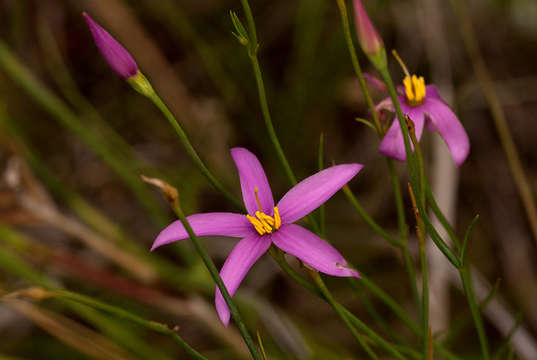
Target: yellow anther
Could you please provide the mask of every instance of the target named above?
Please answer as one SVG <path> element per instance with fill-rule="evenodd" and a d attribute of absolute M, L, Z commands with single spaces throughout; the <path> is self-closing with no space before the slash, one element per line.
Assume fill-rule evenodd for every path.
<path fill-rule="evenodd" d="M 246 215 L 247 219 L 251 222 L 254 227 L 259 234 L 262 235 L 269 233 L 271 233 L 279 228 L 281 224 L 281 219 L 277 207 L 274 207 L 274 217 L 268 216 L 270 215 L 265 214 L 261 211 L 256 211 L 254 216 Z"/>
<path fill-rule="evenodd" d="M 279 211 L 277 207 L 274 207 L 274 218 L 275 222 L 274 226 L 276 230 L 277 229 L 280 227 L 281 223 L 281 219 L 279 213 Z"/>
<path fill-rule="evenodd" d="M 426 95 L 426 88 L 424 79 L 421 75 L 419 78 L 415 75 L 410 76 L 406 76 L 403 81 L 407 103 L 411 106 L 418 106 L 423 104 L 424 99 Z"/>
<path fill-rule="evenodd" d="M 266 233 L 266 230 L 265 230 L 263 225 L 262 224 L 256 217 L 248 215 L 246 215 L 247 219 L 251 222 L 254 227 L 259 234 L 262 235 Z"/>

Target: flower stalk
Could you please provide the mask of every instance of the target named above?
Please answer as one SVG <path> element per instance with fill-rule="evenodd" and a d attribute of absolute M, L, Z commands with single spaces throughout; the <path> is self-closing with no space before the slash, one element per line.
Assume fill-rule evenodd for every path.
<path fill-rule="evenodd" d="M 240 333 L 244 340 L 254 360 L 262 360 L 262 359 L 251 336 L 248 331 L 245 324 L 226 287 L 214 263 L 205 250 L 198 239 L 188 221 L 180 205 L 179 196 L 177 189 L 170 185 L 159 179 L 148 178 L 142 175 L 143 180 L 156 186 L 160 189 L 177 216 L 184 227 L 194 246 L 199 255 L 202 259 L 206 267 L 221 293 L 227 306 L 232 316 L 236 323 Z"/>
<path fill-rule="evenodd" d="M 392 184 L 396 206 L 399 235 L 399 241 L 394 239 L 379 226 L 374 221 L 359 204 L 349 188 L 344 188 L 344 191 L 353 206 L 371 228 L 376 231 L 384 237 L 392 244 L 401 248 L 404 263 L 410 282 L 415 305 L 419 305 L 419 297 L 417 281 L 413 263 L 408 248 L 407 236 L 408 230 L 400 184 L 394 162 L 391 158 L 386 157 L 389 172 Z M 339 10 L 346 42 L 353 67 L 364 96 L 371 115 L 376 132 L 381 140 L 384 134 L 379 120 L 378 113 L 366 84 L 357 56 L 352 38 L 347 9 L 344 0 L 337 0 Z"/>
<path fill-rule="evenodd" d="M 87 14 L 83 13 L 96 44 L 105 59 L 113 70 L 121 77 L 126 80 L 133 89 L 151 100 L 156 107 L 160 110 L 175 131 L 186 151 L 201 173 L 205 176 L 215 189 L 222 193 L 227 199 L 240 209 L 242 209 L 242 207 L 232 194 L 227 191 L 224 187 L 209 170 L 205 165 L 190 142 L 185 132 L 175 117 L 158 95 L 147 78 L 143 74 L 139 69 L 132 55 L 104 29 L 98 24 Z"/>

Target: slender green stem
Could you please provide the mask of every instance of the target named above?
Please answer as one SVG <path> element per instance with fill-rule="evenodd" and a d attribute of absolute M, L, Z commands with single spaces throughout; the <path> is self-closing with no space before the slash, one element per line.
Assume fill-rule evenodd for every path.
<path fill-rule="evenodd" d="M 429 323 L 429 300 L 428 277 L 428 267 L 425 249 L 425 240 L 424 227 L 421 214 L 418 209 L 417 202 L 414 191 L 410 184 L 408 185 L 409 191 L 412 202 L 414 213 L 416 220 L 416 232 L 418 240 L 419 249 L 422 280 L 422 305 L 420 313 L 422 324 L 423 354 L 425 360 L 429 359 L 430 342 L 429 332 L 430 328 Z M 412 132 L 413 140 L 415 137 Z"/>
<path fill-rule="evenodd" d="M 456 251 L 459 251 L 460 247 L 459 243 L 458 238 L 455 233 L 454 230 L 449 222 L 438 205 L 430 187 L 428 183 L 426 185 L 426 196 L 428 204 L 430 205 L 433 212 L 436 217 L 442 225 L 446 231 Z"/>
<path fill-rule="evenodd" d="M 104 311 L 118 317 L 132 322 L 159 333 L 169 336 L 187 352 L 193 359 L 208 359 L 200 354 L 187 343 L 173 330 L 164 324 L 146 320 L 125 310 L 91 298 L 83 295 L 64 290 L 55 290 L 50 292 L 52 296 L 56 296 L 65 299 L 73 300 L 73 301 L 84 304 L 96 309 Z"/>
<path fill-rule="evenodd" d="M 488 360 L 490 357 L 488 347 L 488 343 L 484 328 L 479 306 L 476 299 L 473 287 L 469 268 L 468 264 L 464 264 L 459 270 L 460 275 L 463 286 L 468 302 L 472 315 L 477 332 L 482 352 L 483 359 Z"/>
<path fill-rule="evenodd" d="M 258 46 L 255 23 L 251 9 L 247 0 L 240 0 L 244 10 L 248 25 L 249 32 L 248 47 L 248 52 L 256 81 L 261 109 L 269 137 L 276 151 L 278 157 L 284 169 L 284 170 L 292 185 L 296 185 L 297 181 L 279 141 L 274 129 L 268 104 L 264 82 L 257 55 Z"/>
<path fill-rule="evenodd" d="M 327 301 L 334 309 L 338 315 L 343 321 L 350 331 L 355 338 L 360 344 L 371 359 L 379 359 L 369 346 L 361 334 L 359 334 L 354 326 L 341 306 L 336 302 L 331 293 L 326 286 L 320 275 L 318 271 L 314 270 L 310 270 L 310 275 L 324 296 Z"/>
<path fill-rule="evenodd" d="M 245 14 L 247 21 L 249 30 L 249 34 L 251 45 L 251 49 L 255 51 L 257 50 L 258 42 L 257 44 L 257 39 L 256 28 L 254 18 L 251 9 L 249 5 L 248 0 L 241 0 L 241 3 L 245 12 Z"/>
<path fill-rule="evenodd" d="M 221 278 L 217 269 L 212 260 L 202 246 L 199 240 L 193 231 L 184 214 L 181 208 L 178 200 L 172 202 L 172 207 L 189 235 L 195 247 L 217 285 L 229 309 L 234 320 L 252 356 L 256 360 L 260 360 L 262 359 L 258 352 L 254 342 L 246 327 L 246 326 L 226 287 Z"/>
<path fill-rule="evenodd" d="M 397 247 L 401 247 L 404 245 L 400 241 L 389 234 L 371 218 L 363 208 L 355 196 L 346 184 L 342 189 L 351 204 L 357 212 L 370 227 L 380 235 L 386 239 L 389 243 Z"/>
<path fill-rule="evenodd" d="M 400 359 L 406 359 L 397 349 L 394 345 L 388 342 L 381 337 L 373 331 L 364 323 L 348 310 L 338 303 L 337 302 L 337 307 L 347 316 L 348 316 L 351 321 L 356 327 L 362 331 L 373 340 L 380 346 L 389 353 L 395 358 Z"/>
<path fill-rule="evenodd" d="M 252 66 L 257 85 L 260 104 L 263 116 L 269 137 L 276 151 L 278 157 L 290 182 L 293 186 L 297 184 L 296 176 L 292 170 L 274 129 L 266 95 L 266 91 L 262 74 L 257 55 L 258 45 L 254 18 L 247 0 L 241 0 L 242 5 L 247 19 L 249 31 L 248 48 L 248 53 Z M 314 217 L 310 215 L 306 218 L 308 219 L 316 233 L 321 234 L 320 229 Z"/>
<path fill-rule="evenodd" d="M 263 116 L 269 137 L 276 151 L 278 157 L 291 184 L 296 186 L 297 180 L 289 164 L 286 156 L 282 148 L 274 129 L 269 109 L 262 75 L 257 56 L 257 54 L 250 54 L 250 58 L 254 73 L 257 85 L 260 103 Z"/>
<path fill-rule="evenodd" d="M 408 128 L 406 122 L 405 117 L 402 111 L 399 101 L 398 96 L 396 91 L 390 74 L 387 68 L 380 69 L 381 76 L 385 82 L 388 92 L 396 111 L 396 113 L 403 136 L 405 150 L 407 157 L 407 163 L 409 171 L 411 184 L 417 189 L 417 172 L 416 165 L 414 155 L 411 147 Z"/>
<path fill-rule="evenodd" d="M 401 320 L 416 335 L 421 336 L 421 330 L 410 318 L 400 305 L 374 283 L 363 274 L 361 274 L 360 284 L 361 284 L 374 294 Z M 313 294 L 326 301 L 327 300 L 322 292 L 320 292 L 318 288 L 314 286 L 295 272 L 293 268 L 286 262 L 280 249 L 274 248 L 270 248 L 270 253 L 282 268 L 288 275 Z M 449 360 L 460 360 L 460 358 L 454 355 L 439 343 L 434 343 L 435 350 L 445 358 Z M 353 322 L 359 322 L 352 313 L 339 304 Z M 365 329 L 363 333 L 367 333 Z"/>
<path fill-rule="evenodd" d="M 387 158 L 387 163 L 394 192 L 397 214 L 399 232 L 400 240 L 406 242 L 408 231 L 408 226 L 407 228 L 405 213 L 403 199 L 400 187 L 399 179 L 396 171 L 394 162 L 391 158 Z"/>
<path fill-rule="evenodd" d="M 375 109 L 374 103 L 367 88 L 365 80 L 357 57 L 356 52 L 352 38 L 348 16 L 347 11 L 344 0 L 337 0 L 338 5 L 342 22 L 343 29 L 352 64 L 365 98 L 367 104 L 373 118 L 374 124 L 378 135 L 382 137 L 382 130 L 378 116 L 378 115 Z"/>
<path fill-rule="evenodd" d="M 393 160 L 387 157 L 387 164 L 392 182 L 397 213 L 397 217 L 399 233 L 399 241 L 391 240 L 387 240 L 392 244 L 401 248 L 404 264 L 410 281 L 413 297 L 416 305 L 419 305 L 419 297 L 417 281 L 413 263 L 408 250 L 407 237 L 408 230 L 405 213 L 403 200 L 399 181 Z M 348 18 L 347 9 L 344 0 L 337 0 L 342 22 L 343 29 L 352 64 L 360 85 L 370 112 L 373 119 L 377 134 L 381 139 L 383 134 L 378 115 L 366 84 L 357 56 L 354 44 L 352 39 L 350 26 Z M 356 206 L 348 195 L 355 208 L 364 219 L 375 231 L 379 232 L 378 229 L 385 233 L 365 212 L 360 206 Z"/>
<path fill-rule="evenodd" d="M 149 97 L 152 101 L 163 114 L 175 131 L 189 156 L 202 174 L 206 177 L 216 190 L 217 190 L 221 193 L 239 209 L 243 210 L 244 206 L 227 190 L 224 187 L 207 168 L 197 153 L 180 124 L 165 104 L 154 91 L 150 97 Z"/>

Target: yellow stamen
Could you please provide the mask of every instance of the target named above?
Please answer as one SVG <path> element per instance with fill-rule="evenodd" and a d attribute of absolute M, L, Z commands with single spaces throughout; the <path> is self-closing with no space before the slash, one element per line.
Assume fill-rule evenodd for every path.
<path fill-rule="evenodd" d="M 410 75 L 409 71 L 401 58 L 398 54 L 396 50 L 392 50 L 393 55 L 400 65 L 403 70 L 405 77 L 403 80 L 403 84 L 405 89 L 405 96 L 408 104 L 413 107 L 422 105 L 426 94 L 426 90 L 424 78 L 421 75 L 419 78 L 415 75 Z"/>
<path fill-rule="evenodd" d="M 274 217 L 268 216 L 270 215 L 265 214 L 261 211 L 256 211 L 254 216 L 246 215 L 247 219 L 251 222 L 254 227 L 259 234 L 262 235 L 273 232 L 273 231 L 278 229 L 281 225 L 281 218 L 277 207 L 274 207 Z"/>
<path fill-rule="evenodd" d="M 266 233 L 266 230 L 265 230 L 263 225 L 262 224 L 256 217 L 248 215 L 246 215 L 247 219 L 251 222 L 254 227 L 259 234 L 262 235 Z"/>
<path fill-rule="evenodd" d="M 426 88 L 424 79 L 421 75 L 419 78 L 415 75 L 410 76 L 412 77 L 407 76 L 404 78 L 403 83 L 405 90 L 405 94 L 407 102 L 410 106 L 418 106 L 423 104 L 424 99 L 426 95 Z"/>

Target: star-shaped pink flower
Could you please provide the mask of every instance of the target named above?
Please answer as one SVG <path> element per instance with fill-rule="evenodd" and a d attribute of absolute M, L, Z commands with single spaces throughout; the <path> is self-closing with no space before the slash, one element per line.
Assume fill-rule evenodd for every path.
<path fill-rule="evenodd" d="M 345 164 L 330 167 L 307 178 L 289 190 L 275 206 L 271 190 L 262 166 L 257 157 L 245 148 L 232 148 L 231 153 L 239 173 L 243 199 L 248 215 L 220 212 L 196 214 L 186 217 L 196 236 L 225 236 L 241 238 L 229 255 L 220 271 L 220 275 L 227 289 L 232 296 L 251 267 L 269 248 L 272 243 L 285 252 L 293 255 L 306 264 L 328 275 L 344 277 L 359 277 L 358 272 L 350 267 L 341 254 L 331 245 L 305 228 L 293 223 L 310 213 L 324 203 L 359 172 L 363 166 L 359 164 Z M 189 237 L 181 222 L 175 221 L 161 232 L 156 239 L 151 250 L 163 245 Z M 216 288 L 215 303 L 218 314 L 223 324 L 227 327 L 230 317 L 230 312 L 218 288 Z"/>

